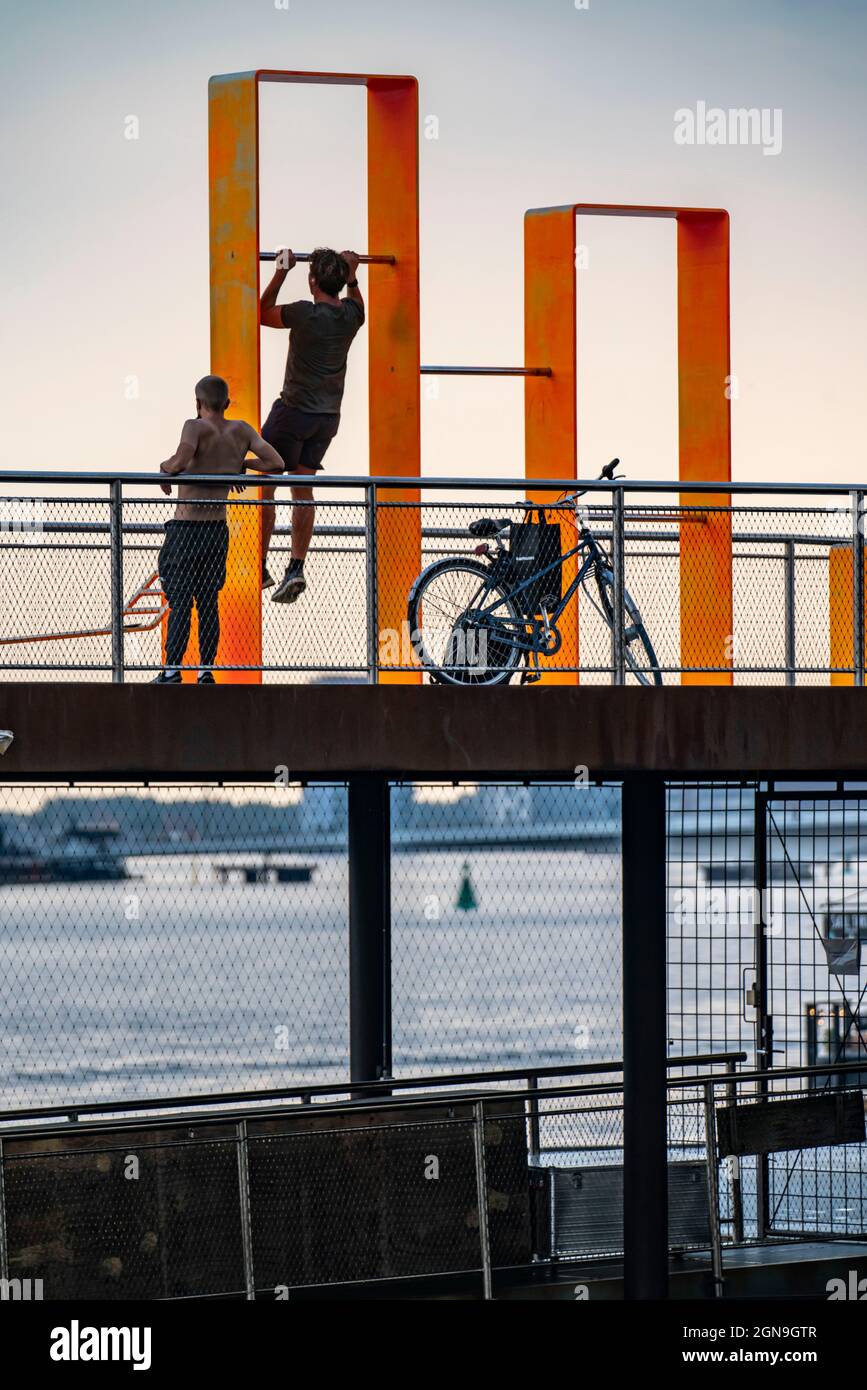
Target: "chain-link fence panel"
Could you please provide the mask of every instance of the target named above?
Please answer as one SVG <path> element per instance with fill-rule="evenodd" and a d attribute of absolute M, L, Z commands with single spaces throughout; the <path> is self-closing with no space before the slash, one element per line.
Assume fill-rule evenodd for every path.
<path fill-rule="evenodd" d="M 318 1116 L 286 1122 L 252 1121 L 248 1131 L 253 1256 L 257 1291 L 267 1292 L 333 1283 L 363 1283 L 481 1270 L 483 1261 L 479 1217 L 479 1185 L 472 1108 L 458 1103 L 446 1109 L 399 1108 L 378 1119 L 374 1114 Z M 498 1261 L 528 1263 L 526 1139 L 522 1125 L 511 1139 L 522 1160 L 515 1163 L 514 1191 L 498 1191 L 498 1204 L 511 1206 L 514 1219 L 492 1237 Z"/>
<path fill-rule="evenodd" d="M 457 788 L 405 787 L 392 790 L 392 933 L 393 1062 L 395 1075 L 415 1075 L 431 1071 L 580 1063 L 620 1056 L 620 801 L 618 788 L 543 784 L 520 786 L 482 784 Z"/>
<path fill-rule="evenodd" d="M 731 681 L 743 684 L 852 683 L 854 667 L 853 511 L 845 494 L 823 503 L 796 497 L 755 506 L 707 495 L 682 503 L 678 495 L 593 492 L 586 505 L 562 498 L 528 508 L 520 487 L 420 494 L 357 482 L 355 487 L 276 488 L 273 502 L 251 483 L 225 500 L 225 487 L 186 484 L 178 499 L 176 478 L 152 490 L 141 484 L 75 485 L 65 497 L 9 496 L 0 499 L 0 578 L 14 599 L 0 628 L 0 667 L 37 677 L 46 672 L 141 680 L 184 666 L 187 679 L 239 679 L 248 667 L 274 681 L 372 681 L 383 677 L 462 685 L 538 680 L 554 669 L 591 683 L 661 684 Z"/>
<path fill-rule="evenodd" d="M 103 488 L 100 496 L 74 495 L 51 497 L 22 494 L 0 498 L 0 584 L 4 597 L 0 629 L 0 666 L 30 680 L 51 679 L 77 671 L 94 680 L 111 671 L 111 558 L 109 489 Z"/>
<path fill-rule="evenodd" d="M 867 854 L 867 799 L 861 794 L 809 795 L 803 792 L 769 793 L 760 802 L 769 902 L 767 912 L 767 1012 L 775 1066 L 814 1066 L 865 1061 L 865 1071 L 840 1075 L 817 1073 L 809 1083 L 814 1095 L 867 1084 L 867 985 L 861 947 L 867 936 Z M 861 1233 L 867 1223 L 867 1174 L 863 1144 L 770 1155 L 768 1217 L 772 1230 Z M 776 1092 L 797 1093 L 804 1084 L 798 1077 L 772 1083 Z"/>
<path fill-rule="evenodd" d="M 0 895 L 4 924 L 0 953 L 0 1043 L 4 1064 L 0 1095 L 5 1106 L 72 1105 L 78 1102 L 287 1086 L 295 1082 L 343 1078 L 348 1070 L 348 1005 L 346 795 L 343 785 L 209 787 L 3 788 L 0 798 Z"/>
<path fill-rule="evenodd" d="M 48 1301 L 79 1299 L 106 1301 L 242 1294 L 245 1287 L 237 1142 L 234 1126 L 132 1131 L 124 1133 L 3 1141 L 3 1184 L 6 1264 L 11 1280 L 41 1281 L 40 1296 Z"/>
<path fill-rule="evenodd" d="M 754 973 L 758 905 L 755 886 L 755 789 L 749 785 L 704 784 L 669 785 L 667 796 L 668 978 L 668 1014 L 669 1046 L 674 1055 L 744 1050 L 752 1061 L 755 1055 L 755 1015 L 746 1002 L 746 991 Z"/>

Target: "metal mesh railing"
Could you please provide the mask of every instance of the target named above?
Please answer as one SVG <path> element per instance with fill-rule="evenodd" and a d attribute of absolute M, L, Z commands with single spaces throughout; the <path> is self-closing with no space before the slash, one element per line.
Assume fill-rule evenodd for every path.
<path fill-rule="evenodd" d="M 616 1279 L 624 1250 L 625 1161 L 622 1085 L 613 1080 L 620 1064 L 608 1062 L 611 1075 L 541 1090 L 454 1089 L 454 1080 L 429 1078 L 443 1093 L 278 1107 L 152 1118 L 116 1115 L 85 1127 L 23 1126 L 0 1135 L 0 1274 L 16 1297 L 107 1299 L 218 1297 L 279 1300 L 316 1290 L 354 1290 L 365 1296 L 408 1287 L 421 1293 L 459 1288 L 488 1298 L 513 1278 Z M 792 1162 L 778 1136 L 792 1131 L 791 1102 L 815 1102 L 815 1089 L 789 1076 L 783 1088 L 768 1073 L 711 1073 L 705 1060 L 701 1081 L 670 1074 L 668 1086 L 668 1250 L 722 1292 L 731 1251 L 757 1240 L 742 1218 L 757 1154 L 771 1146 L 774 1169 Z M 836 1219 L 833 1204 L 862 1202 L 860 1171 L 850 1160 L 864 1145 L 834 1141 L 826 1148 L 834 1181 L 818 1187 L 799 1179 L 788 1195 L 789 1236 L 851 1239 L 855 1223 Z M 856 1111 L 864 1099 L 841 1077 Z"/>
<path fill-rule="evenodd" d="M 588 1062 L 617 1054 L 620 1034 L 620 788 L 557 784 L 394 787 L 392 791 L 392 922 L 393 1072 L 397 1076 L 425 1073 L 433 1066 L 454 1070 L 517 1066 L 532 1058 L 539 1065 Z"/>
<path fill-rule="evenodd" d="M 700 496 L 670 484 L 593 485 L 578 510 L 555 499 L 575 483 L 533 486 L 550 499 L 545 514 L 559 536 L 562 565 L 535 540 L 528 559 L 516 527 L 541 515 L 526 510 L 520 483 L 423 479 L 421 492 L 380 479 L 317 479 L 315 501 L 293 501 L 278 479 L 275 504 L 262 501 L 251 486 L 230 498 L 225 532 L 222 505 L 200 498 L 177 507 L 144 474 L 97 485 L 94 475 L 68 475 L 51 495 L 36 476 L 7 473 L 0 502 L 0 580 L 8 599 L 0 629 L 0 668 L 35 676 L 77 674 L 121 680 L 150 680 L 165 667 L 213 668 L 219 682 L 252 670 L 273 681 L 375 681 L 383 677 L 479 684 L 538 677 L 553 669 L 592 683 L 731 682 L 749 684 L 864 683 L 864 597 L 853 553 L 863 565 L 862 493 L 804 485 L 787 491 L 704 484 Z M 312 507 L 316 520 L 300 586 L 281 587 L 292 550 L 292 518 Z M 273 515 L 276 526 L 263 572 L 262 529 Z M 504 524 L 493 532 L 467 528 L 494 519 Z"/>
<path fill-rule="evenodd" d="M 0 896 L 4 925 L 0 951 L 0 1036 L 4 1061 L 0 1094 L 3 1104 L 42 1104 L 273 1087 L 304 1076 L 324 1080 L 345 1075 L 348 1067 L 348 962 L 345 941 L 347 885 L 345 788 L 341 786 L 288 787 L 278 783 L 269 786 L 69 789 L 5 787 L 0 794 Z"/>
<path fill-rule="evenodd" d="M 495 1277 L 544 1265 L 620 1256 L 623 1250 L 623 1170 L 622 1105 L 619 1088 L 592 1083 L 534 1103 L 524 1093 L 358 1102 L 352 1105 L 294 1107 L 272 1116 L 175 1122 L 164 1119 L 120 1129 L 104 1121 L 95 1133 L 10 1134 L 0 1140 L 0 1264 L 7 1280 L 37 1282 L 46 1300 L 204 1297 L 284 1298 L 312 1289 L 422 1284 L 448 1276 L 489 1295 Z M 702 1138 L 694 1136 L 690 1159 L 676 1141 L 669 1166 L 671 1250 L 707 1250 L 711 1241 Z M 557 1144 L 534 1150 L 534 1112 L 543 1135 Z"/>
<path fill-rule="evenodd" d="M 350 1003 L 346 788 L 342 785 L 287 786 L 275 783 L 225 787 L 4 787 L 0 804 L 0 893 L 4 924 L 0 955 L 0 1040 L 4 1061 L 2 1100 L 6 1108 L 59 1107 L 240 1092 L 253 1096 L 297 1084 L 348 1083 Z M 617 1054 L 621 1027 L 620 791 L 617 786 L 588 786 L 577 784 L 394 785 L 391 789 L 391 928 L 383 1074 L 404 1078 L 512 1067 L 529 1077 L 549 1065 L 576 1067 Z M 746 785 L 680 784 L 668 788 L 668 1040 L 672 1056 L 738 1051 L 757 1064 L 815 1066 L 811 1090 L 826 1089 L 834 1062 L 865 1055 L 858 977 L 863 916 L 859 902 L 862 795 L 786 793 Z M 724 1227 L 753 1240 L 767 1231 L 859 1232 L 864 1222 L 863 1145 L 849 1151 L 813 1149 L 784 1160 L 741 1160 L 738 1192 L 719 1190 Z M 579 1152 L 583 1163 L 603 1167 L 622 1145 L 619 1111 L 593 1107 L 576 1122 L 553 1117 L 542 1097 L 531 1120 L 530 1152 L 538 1157 Z M 691 1163 L 702 1133 L 701 1097 L 684 1104 L 670 1136 L 671 1154 Z"/>

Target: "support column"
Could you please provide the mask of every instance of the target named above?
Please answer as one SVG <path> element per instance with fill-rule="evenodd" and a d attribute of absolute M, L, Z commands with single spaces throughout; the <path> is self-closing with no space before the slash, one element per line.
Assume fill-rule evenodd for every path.
<path fill-rule="evenodd" d="M 394 266 L 369 266 L 369 308 L 370 475 L 419 476 L 421 471 L 420 389 L 418 125 L 418 88 L 414 78 L 368 78 L 368 247 L 395 255 Z M 421 517 L 418 489 L 382 488 L 377 516 L 377 644 L 382 641 L 384 650 L 398 646 L 400 665 L 411 648 L 402 637 L 407 615 L 407 595 L 421 568 Z M 389 670 L 387 665 L 376 673 L 381 683 L 421 684 L 421 673 Z"/>
<path fill-rule="evenodd" d="M 212 77 L 209 84 L 209 189 L 211 372 L 226 379 L 230 394 L 229 416 L 259 425 L 260 342 L 259 337 L 258 90 L 255 72 Z M 262 641 L 261 628 L 261 509 L 248 504 L 262 494 L 252 489 L 226 509 L 230 540 L 225 584 L 220 596 L 220 638 L 217 665 L 253 667 L 216 674 L 217 683 L 261 684 Z M 198 660 L 197 626 L 193 628 L 187 661 Z M 184 678 L 195 680 L 195 671 Z"/>
<path fill-rule="evenodd" d="M 685 481 L 728 481 L 731 477 L 731 404 L 729 249 L 729 216 L 722 210 L 679 211 L 677 222 L 679 434 L 680 478 Z M 731 685 L 734 647 L 733 617 L 731 513 L 708 510 L 698 522 L 685 520 L 680 527 L 680 590 L 681 666 L 718 668 L 681 673 L 682 685 Z M 680 498 L 682 506 L 727 508 L 732 498 L 726 493 L 683 493 Z"/>
<path fill-rule="evenodd" d="M 527 211 L 524 221 L 524 364 L 551 367 L 551 377 L 525 377 L 525 465 L 528 501 L 551 504 L 557 495 L 533 489 L 532 478 L 575 478 L 577 466 L 577 341 L 576 220 L 573 205 Z M 564 643 L 554 658 L 540 658 L 543 684 L 576 684 L 579 674 L 557 668 L 579 666 L 578 601 L 567 607 L 558 624 Z M 549 520 L 560 523 L 562 552 L 573 549 L 576 539 L 574 516 L 567 511 L 549 514 Z M 577 573 L 577 559 L 564 563 L 562 577 L 564 592 Z"/>
<path fill-rule="evenodd" d="M 666 951 L 665 784 L 662 776 L 640 773 L 624 780 L 622 796 L 622 934 L 624 1103 L 624 1296 L 628 1299 L 656 1299 L 668 1297 L 668 1234 L 666 1068 Z"/>
<path fill-rule="evenodd" d="M 350 977 L 350 1076 L 352 1081 L 372 1081 L 391 1074 L 391 903 L 390 880 L 390 790 L 386 776 L 367 772 L 350 778 L 348 788 L 349 918 Z"/>

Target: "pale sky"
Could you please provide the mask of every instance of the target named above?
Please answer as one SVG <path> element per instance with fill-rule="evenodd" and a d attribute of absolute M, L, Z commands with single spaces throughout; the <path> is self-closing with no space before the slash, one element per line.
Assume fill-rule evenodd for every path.
<path fill-rule="evenodd" d="M 208 370 L 207 83 L 210 74 L 261 67 L 412 73 L 420 80 L 420 115 L 438 117 L 439 139 L 421 139 L 422 361 L 518 365 L 522 359 L 522 217 L 527 207 L 585 201 L 724 206 L 732 214 L 732 281 L 734 478 L 815 479 L 863 482 L 867 198 L 862 173 L 867 109 L 867 3 L 857 0 L 593 0 L 582 10 L 571 0 L 366 0 L 291 0 L 287 11 L 270 0 L 162 0 L 39 5 L 6 0 L 0 49 L 2 117 L 3 467 L 150 469 L 173 450 L 198 377 Z M 580 283 L 580 464 L 585 477 L 617 453 L 630 477 L 676 477 L 674 225 L 604 220 L 578 227 L 591 257 Z M 365 246 L 364 94 L 360 90 L 266 87 L 262 95 L 262 229 L 264 244 Z M 440 381 L 438 398 L 423 402 L 423 465 L 426 473 L 522 474 L 523 385 L 508 381 Z M 768 157 L 760 147 L 675 144 L 675 111 L 701 102 L 782 111 L 782 150 Z M 343 426 L 326 462 L 332 473 L 367 472 L 365 344 L 361 339 L 351 359 Z M 265 410 L 279 389 L 286 339 L 267 331 L 262 380 Z M 140 139 L 123 138 L 129 115 L 139 119 Z M 293 299 L 306 291 L 304 271 L 297 270 Z M 127 399 L 130 376 L 138 379 L 139 399 Z"/>

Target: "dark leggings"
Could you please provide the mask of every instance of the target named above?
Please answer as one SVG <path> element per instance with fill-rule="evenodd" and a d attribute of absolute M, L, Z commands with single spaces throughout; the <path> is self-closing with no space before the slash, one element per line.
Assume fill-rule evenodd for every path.
<path fill-rule="evenodd" d="M 216 662 L 220 633 L 219 610 L 219 593 L 225 581 L 225 569 L 228 544 L 228 530 L 225 522 L 173 522 L 166 525 L 166 539 L 160 552 L 159 570 L 162 587 L 170 606 L 166 640 L 166 667 L 178 667 L 182 665 L 189 641 L 192 610 L 195 603 L 198 615 L 200 665 L 209 667 Z"/>

